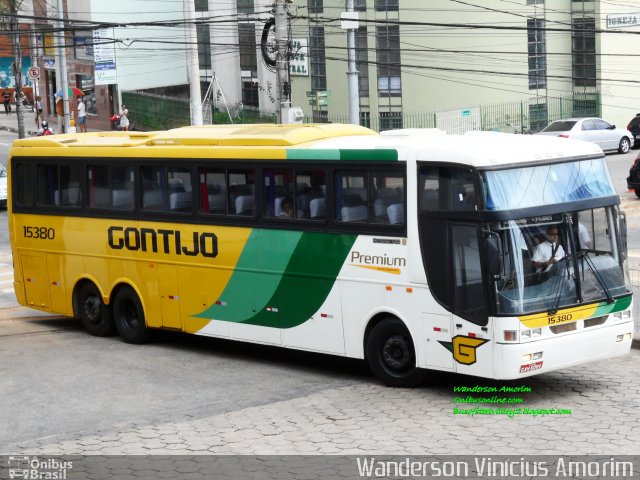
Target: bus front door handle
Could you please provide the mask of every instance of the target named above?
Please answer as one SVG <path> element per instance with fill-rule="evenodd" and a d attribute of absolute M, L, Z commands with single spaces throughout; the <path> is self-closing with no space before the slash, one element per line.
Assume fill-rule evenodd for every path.
<path fill-rule="evenodd" d="M 456 324 L 456 328 L 461 329 L 462 328 L 462 324 Z"/>

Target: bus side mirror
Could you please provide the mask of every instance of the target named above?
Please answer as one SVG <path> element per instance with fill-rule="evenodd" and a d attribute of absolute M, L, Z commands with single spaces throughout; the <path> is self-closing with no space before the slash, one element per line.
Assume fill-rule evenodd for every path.
<path fill-rule="evenodd" d="M 487 261 L 488 273 L 493 280 L 501 278 L 504 274 L 503 258 L 500 237 L 494 232 L 488 231 L 484 231 L 485 245 L 485 250 L 487 254 Z"/>

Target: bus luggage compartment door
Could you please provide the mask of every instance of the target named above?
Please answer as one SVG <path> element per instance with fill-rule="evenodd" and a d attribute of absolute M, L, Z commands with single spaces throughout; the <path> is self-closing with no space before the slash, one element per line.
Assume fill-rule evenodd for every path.
<path fill-rule="evenodd" d="M 32 254 L 24 255 L 21 255 L 21 262 L 23 277 L 25 288 L 26 301 L 27 305 L 42 308 L 48 308 L 50 304 L 48 282 L 48 275 L 45 256 L 42 254 Z"/>
<path fill-rule="evenodd" d="M 157 264 L 158 282 L 158 286 L 161 302 L 162 325 L 164 328 L 177 329 L 182 329 L 182 325 L 180 303 L 180 297 L 178 285 L 177 268 L 173 265 Z"/>

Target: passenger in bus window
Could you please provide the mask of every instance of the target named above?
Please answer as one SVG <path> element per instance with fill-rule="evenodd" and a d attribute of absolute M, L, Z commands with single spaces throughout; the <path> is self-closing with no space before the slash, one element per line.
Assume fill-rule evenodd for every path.
<path fill-rule="evenodd" d="M 291 198 L 289 197 L 285 197 L 282 201 L 281 206 L 282 210 L 280 214 L 279 213 L 279 218 L 289 218 L 289 219 L 293 218 L 293 202 Z"/>
<path fill-rule="evenodd" d="M 559 241 L 559 231 L 557 225 L 552 225 L 547 228 L 545 240 L 536 246 L 532 259 L 532 265 L 536 272 L 545 272 L 549 270 L 553 264 L 562 259 L 566 255 L 563 248 Z"/>

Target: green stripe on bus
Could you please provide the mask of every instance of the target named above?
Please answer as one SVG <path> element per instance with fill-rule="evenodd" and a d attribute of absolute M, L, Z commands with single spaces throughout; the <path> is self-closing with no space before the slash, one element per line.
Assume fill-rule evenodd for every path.
<path fill-rule="evenodd" d="M 319 149 L 315 150 L 307 149 L 287 149 L 287 160 L 308 160 L 310 161 L 317 160 L 364 161 L 378 162 L 398 161 L 398 155 L 397 151 L 392 149 L 368 149 L 364 150 L 346 149 Z"/>
<path fill-rule="evenodd" d="M 278 310 L 277 314 L 264 310 L 242 323 L 248 324 L 283 328 L 291 328 L 302 324 L 315 314 L 325 301 L 334 285 L 340 270 L 357 237 L 353 235 L 321 234 L 316 233 L 305 233 L 299 243 L 272 299 L 271 305 L 276 306 Z"/>
<path fill-rule="evenodd" d="M 194 317 L 201 318 L 212 318 L 218 320 L 234 322 L 244 322 L 268 306 L 277 288 L 281 278 L 300 239 L 302 232 L 254 229 L 246 243 L 229 281 L 216 303 Z"/>
<path fill-rule="evenodd" d="M 214 304 L 195 317 L 277 328 L 289 328 L 297 326 L 308 320 L 323 304 L 331 290 L 342 266 L 357 237 L 349 235 L 254 230 L 239 260 L 234 273 L 219 300 L 221 304 Z M 256 253 L 259 245 L 265 254 L 261 264 Z M 264 270 L 256 271 L 255 265 L 264 265 Z M 273 248 L 271 255 L 267 250 L 270 244 Z M 274 252 L 289 252 L 279 256 Z"/>
<path fill-rule="evenodd" d="M 631 305 L 633 297 L 631 295 L 617 299 L 612 303 L 601 303 L 597 308 L 593 315 L 594 316 L 602 316 L 624 310 L 628 308 Z"/>

